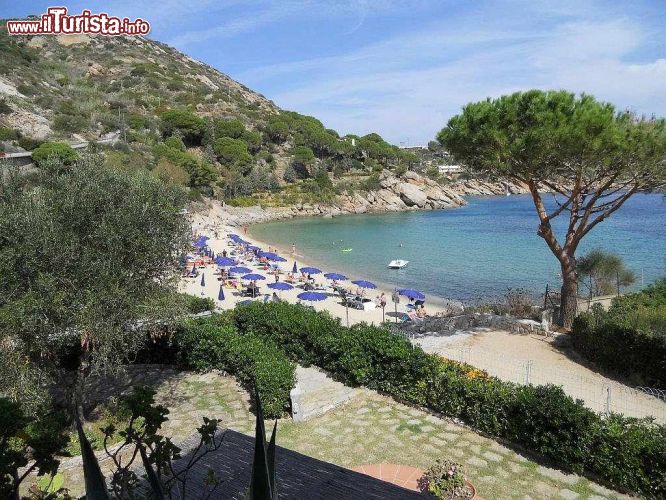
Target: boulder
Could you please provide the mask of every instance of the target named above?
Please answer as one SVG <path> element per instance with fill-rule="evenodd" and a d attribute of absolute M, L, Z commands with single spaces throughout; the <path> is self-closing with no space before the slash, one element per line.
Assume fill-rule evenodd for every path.
<path fill-rule="evenodd" d="M 398 187 L 399 192 L 400 196 L 403 201 L 408 207 L 412 207 L 416 206 L 421 208 L 424 207 L 428 199 L 425 193 L 413 184 L 405 183 L 401 183 Z"/>

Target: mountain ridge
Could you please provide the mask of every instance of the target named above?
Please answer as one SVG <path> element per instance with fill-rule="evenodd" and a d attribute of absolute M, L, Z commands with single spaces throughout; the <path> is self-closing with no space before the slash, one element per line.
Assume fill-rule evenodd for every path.
<path fill-rule="evenodd" d="M 95 142 L 111 168 L 146 169 L 189 190 L 192 200 L 200 200 L 202 195 L 238 206 L 254 205 L 300 207 L 296 212 L 310 215 L 302 206 L 331 206 L 344 213 L 356 210 L 349 205 L 355 203 L 373 210 L 458 206 L 457 202 L 447 203 L 458 193 L 468 193 L 470 189 L 439 173 L 436 165 L 449 159 L 437 145 L 421 154 L 389 144 L 375 133 L 341 136 L 315 118 L 280 109 L 274 102 L 211 66 L 158 41 L 141 36 L 42 35 L 8 36 L 5 23 L 0 21 L 0 148 L 7 153 L 34 150 L 44 141 Z M 378 200 L 388 178 L 397 178 L 395 184 L 428 188 L 430 197 L 412 193 L 418 202 L 397 203 L 402 193 L 393 191 L 384 202 L 364 203 L 370 199 Z M 117 140 L 101 144 L 98 140 L 117 135 Z M 503 192 L 503 186 L 495 185 L 489 192 Z M 411 179 L 399 179 L 408 173 Z"/>

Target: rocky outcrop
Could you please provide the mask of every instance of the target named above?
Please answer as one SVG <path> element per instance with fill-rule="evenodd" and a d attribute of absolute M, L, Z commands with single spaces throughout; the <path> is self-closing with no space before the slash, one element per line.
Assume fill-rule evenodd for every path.
<path fill-rule="evenodd" d="M 429 316 L 423 321 L 415 323 L 405 323 L 399 327 L 412 338 L 435 336 L 449 336 L 458 331 L 466 331 L 478 328 L 490 328 L 496 330 L 501 330 L 523 335 L 532 334 L 548 335 L 548 327 L 542 323 L 527 319 L 521 319 L 510 316 L 503 316 L 492 314 L 463 314 L 447 317 Z"/>
<path fill-rule="evenodd" d="M 413 210 L 457 208 L 466 204 L 463 196 L 476 195 L 504 195 L 507 189 L 507 184 L 470 180 L 442 184 L 413 172 L 409 171 L 398 177 L 385 170 L 379 178 L 379 189 L 367 192 L 358 192 L 338 196 L 334 202 L 325 204 L 296 204 L 290 207 L 273 207 L 263 208 L 259 206 L 240 208 L 220 205 L 216 202 L 209 202 L 198 207 L 199 212 L 205 212 L 227 225 L 239 226 L 273 220 L 285 219 L 301 216 L 313 216 L 334 217 L 347 214 L 356 214 Z M 508 182 L 508 191 L 515 194 L 527 192 L 527 187 Z"/>

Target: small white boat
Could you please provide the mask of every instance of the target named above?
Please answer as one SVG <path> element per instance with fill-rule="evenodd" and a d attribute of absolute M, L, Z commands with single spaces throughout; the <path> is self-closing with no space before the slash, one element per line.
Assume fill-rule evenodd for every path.
<path fill-rule="evenodd" d="M 393 269 L 400 269 L 405 267 L 408 265 L 409 261 L 398 259 L 397 260 L 393 260 L 388 264 L 388 268 Z"/>

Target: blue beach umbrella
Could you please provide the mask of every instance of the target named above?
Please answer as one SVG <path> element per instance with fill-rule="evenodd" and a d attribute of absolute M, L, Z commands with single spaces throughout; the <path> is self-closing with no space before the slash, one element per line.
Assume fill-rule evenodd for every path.
<path fill-rule="evenodd" d="M 251 273 L 252 270 L 246 267 L 240 266 L 234 266 L 236 267 L 231 267 L 229 270 L 230 273 L 241 274 Z"/>
<path fill-rule="evenodd" d="M 247 274 L 243 276 L 242 277 L 243 280 L 252 281 L 258 280 L 262 280 L 266 279 L 265 276 L 259 274 L 253 273 L 249 274 Z"/>
<path fill-rule="evenodd" d="M 266 287 L 276 290 L 283 291 L 290 290 L 294 288 L 293 286 L 287 283 L 281 282 L 277 282 L 273 283 L 269 283 Z"/>
<path fill-rule="evenodd" d="M 261 252 L 260 251 L 259 256 L 267 259 L 271 261 L 286 261 L 286 260 L 275 253 L 273 252 Z"/>
<path fill-rule="evenodd" d="M 311 291 L 307 292 L 303 292 L 297 295 L 298 299 L 308 301 L 320 301 L 324 300 L 328 297 L 326 294 L 322 293 L 314 292 Z"/>
<path fill-rule="evenodd" d="M 297 265 L 295 260 L 292 268 L 292 273 L 294 273 L 294 274 L 298 272 L 298 270 Z"/>
<path fill-rule="evenodd" d="M 251 246 L 248 246 L 248 250 L 253 251 L 261 251 L 261 248 L 257 246 L 253 245 L 249 245 Z"/>
<path fill-rule="evenodd" d="M 325 276 L 324 277 L 330 280 L 340 281 L 344 281 L 347 280 L 347 276 L 337 273 L 327 273 L 323 275 Z"/>
<path fill-rule="evenodd" d="M 204 236 L 201 236 L 194 241 L 193 245 L 197 248 L 203 248 L 207 246 L 207 242 L 208 238 Z"/>
<path fill-rule="evenodd" d="M 377 288 L 375 284 L 371 282 L 363 280 L 354 280 L 356 281 L 352 281 L 352 283 L 360 287 L 364 288 L 373 289 Z"/>
<path fill-rule="evenodd" d="M 223 285 L 220 285 L 220 287 L 218 295 L 218 300 L 220 301 L 224 301 L 225 299 L 224 291 L 223 289 Z"/>
<path fill-rule="evenodd" d="M 416 290 L 410 289 L 399 289 L 398 292 L 399 294 L 407 297 L 411 299 L 421 300 L 425 300 L 425 295 L 422 293 Z"/>
<path fill-rule="evenodd" d="M 234 234 L 230 234 L 229 237 L 229 239 L 235 242 L 242 241 L 242 238 L 238 235 Z"/>
<path fill-rule="evenodd" d="M 214 262 L 219 266 L 223 267 L 232 266 L 236 264 L 236 260 L 232 258 L 226 257 L 217 257 Z"/>
<path fill-rule="evenodd" d="M 321 270 L 317 268 L 313 267 L 301 267 L 300 271 L 301 273 L 312 274 L 317 274 L 321 273 Z"/>

